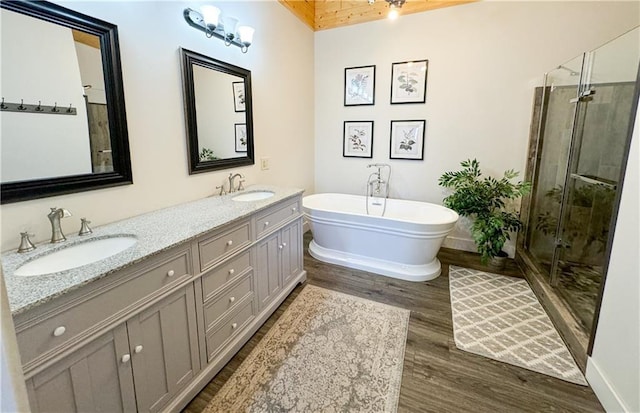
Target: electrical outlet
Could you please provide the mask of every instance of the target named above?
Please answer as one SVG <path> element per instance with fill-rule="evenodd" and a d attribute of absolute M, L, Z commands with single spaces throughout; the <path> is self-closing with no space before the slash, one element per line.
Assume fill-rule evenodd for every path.
<path fill-rule="evenodd" d="M 269 166 L 269 162 L 270 158 L 261 158 L 261 170 L 269 170 L 270 164 Z"/>

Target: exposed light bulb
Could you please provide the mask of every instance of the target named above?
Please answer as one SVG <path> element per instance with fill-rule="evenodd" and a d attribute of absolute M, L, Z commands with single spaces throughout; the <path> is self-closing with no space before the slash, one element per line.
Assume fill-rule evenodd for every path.
<path fill-rule="evenodd" d="M 388 17 L 391 20 L 396 20 L 399 14 L 398 12 L 395 8 L 391 8 L 389 12 Z"/>

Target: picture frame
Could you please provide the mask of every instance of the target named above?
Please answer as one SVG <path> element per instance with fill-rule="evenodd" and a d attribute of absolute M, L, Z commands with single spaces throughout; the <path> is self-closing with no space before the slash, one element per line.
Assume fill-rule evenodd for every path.
<path fill-rule="evenodd" d="M 428 60 L 419 60 L 415 61 L 392 63 L 391 78 L 391 93 L 390 104 L 426 103 L 426 97 L 427 78 L 428 68 Z"/>
<path fill-rule="evenodd" d="M 400 121 L 391 121 L 390 132 L 390 159 L 424 160 L 424 145 L 426 120 L 402 120 Z"/>
<path fill-rule="evenodd" d="M 343 136 L 343 157 L 372 158 L 373 140 L 373 131 L 374 121 L 344 121 Z"/>
<path fill-rule="evenodd" d="M 235 152 L 240 153 L 247 153 L 247 136 L 246 123 L 234 123 L 235 137 Z"/>
<path fill-rule="evenodd" d="M 344 106 L 354 106 L 375 105 L 375 77 L 376 65 L 352 67 L 345 68 L 344 81 Z"/>
<path fill-rule="evenodd" d="M 245 112 L 245 87 L 244 82 L 232 82 L 233 93 L 234 99 L 234 108 L 235 112 Z"/>

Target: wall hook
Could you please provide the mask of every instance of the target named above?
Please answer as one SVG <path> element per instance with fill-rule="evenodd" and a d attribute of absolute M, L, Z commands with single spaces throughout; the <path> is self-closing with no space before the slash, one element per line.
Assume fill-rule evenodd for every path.
<path fill-rule="evenodd" d="M 27 109 L 23 104 L 23 99 L 21 99 L 21 104 L 16 108 L 21 111 L 26 111 Z"/>
<path fill-rule="evenodd" d="M 57 109 L 57 102 L 55 102 L 54 106 L 51 110 L 51 112 L 58 113 L 59 111 L 59 109 Z"/>
<path fill-rule="evenodd" d="M 41 100 L 40 102 L 39 100 L 38 105 L 34 110 L 38 112 L 42 112 L 43 110 L 41 106 Z"/>
<path fill-rule="evenodd" d="M 0 104 L 0 109 L 6 109 L 9 107 L 4 104 L 5 99 L 6 98 L 2 97 L 2 100 Z"/>
<path fill-rule="evenodd" d="M 72 105 L 71 103 L 69 107 L 66 111 L 67 113 L 71 113 L 72 111 Z"/>

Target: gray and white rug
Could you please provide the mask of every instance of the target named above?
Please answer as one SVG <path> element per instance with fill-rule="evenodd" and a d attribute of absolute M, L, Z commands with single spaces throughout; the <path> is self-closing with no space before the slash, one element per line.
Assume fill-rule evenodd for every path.
<path fill-rule="evenodd" d="M 312 286 L 308 284 L 208 405 L 204 412 L 335 412 L 340 411 L 395 412 L 398 404 L 410 311 Z"/>
<path fill-rule="evenodd" d="M 525 280 L 450 265 L 449 277 L 455 344 L 459 349 L 518 366 L 580 385 L 587 385 L 585 379 L 553 325 L 528 284 Z"/>

